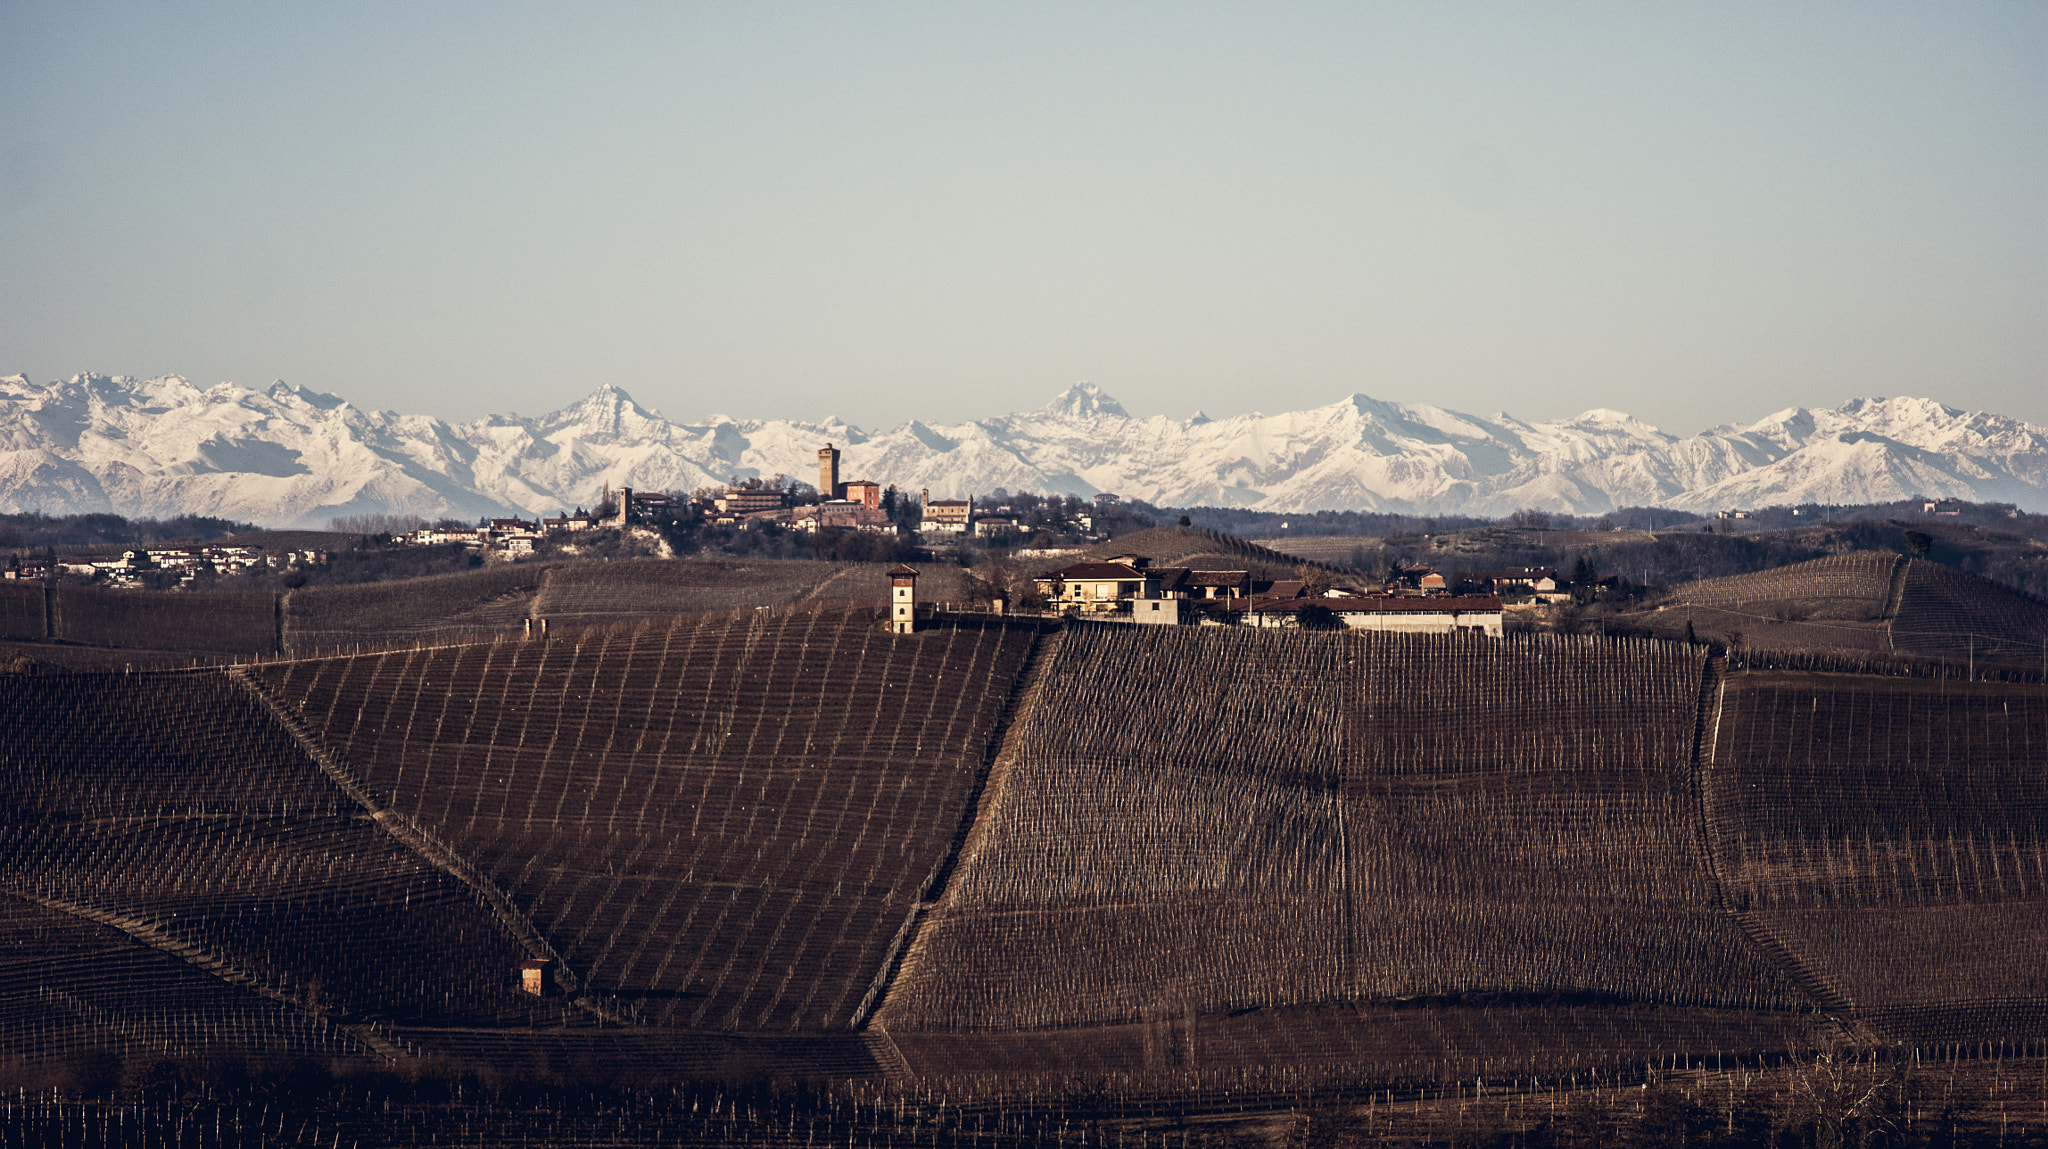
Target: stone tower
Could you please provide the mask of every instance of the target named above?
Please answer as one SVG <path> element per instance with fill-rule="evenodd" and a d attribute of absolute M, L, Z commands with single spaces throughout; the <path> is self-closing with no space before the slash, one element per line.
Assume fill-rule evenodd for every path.
<path fill-rule="evenodd" d="M 919 573 L 914 568 L 899 564 L 887 572 L 891 582 L 891 625 L 892 633 L 901 635 L 915 633 L 916 611 L 915 584 Z"/>
<path fill-rule="evenodd" d="M 818 489 L 822 499 L 831 500 L 840 498 L 839 462 L 840 452 L 828 442 L 818 453 L 819 467 L 819 476 Z"/>

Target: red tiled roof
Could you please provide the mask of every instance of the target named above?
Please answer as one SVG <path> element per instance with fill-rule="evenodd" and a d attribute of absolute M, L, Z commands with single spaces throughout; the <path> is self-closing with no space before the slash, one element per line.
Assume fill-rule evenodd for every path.
<path fill-rule="evenodd" d="M 1048 580 L 1057 577 L 1073 581 L 1140 580 L 1145 579 L 1145 574 L 1125 564 L 1100 562 L 1083 562 L 1070 565 L 1041 577 Z"/>
<path fill-rule="evenodd" d="M 1391 596 L 1350 596 L 1339 598 L 1282 598 L 1262 597 L 1253 599 L 1247 609 L 1265 612 L 1289 612 L 1303 609 L 1312 604 L 1322 606 L 1336 613 L 1470 613 L 1497 612 L 1501 610 L 1500 600 L 1495 596 L 1462 596 L 1403 597 Z"/>

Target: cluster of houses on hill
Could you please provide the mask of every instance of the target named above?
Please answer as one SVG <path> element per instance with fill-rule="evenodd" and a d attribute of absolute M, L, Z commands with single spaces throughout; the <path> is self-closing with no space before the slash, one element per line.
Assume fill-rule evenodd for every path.
<path fill-rule="evenodd" d="M 798 494 L 788 486 L 751 480 L 690 500 L 663 493 L 635 492 L 631 487 L 605 490 L 600 512 L 582 510 L 534 520 L 494 518 L 476 527 L 423 527 L 400 536 L 402 542 L 424 546 L 456 544 L 501 552 L 514 558 L 531 553 L 543 539 L 599 529 L 691 520 L 743 529 L 776 528 L 813 533 L 825 529 L 890 534 L 915 533 L 939 542 L 951 537 L 1001 538 L 1021 535 L 1031 528 L 1001 502 L 978 507 L 973 498 L 934 499 L 927 488 L 897 507 L 894 494 L 872 479 L 840 479 L 842 452 L 828 442 L 818 453 L 819 476 L 815 496 Z M 1085 513 L 1061 525 L 1085 536 L 1094 529 L 1094 516 Z M 1120 502 L 1117 494 L 1103 493 L 1093 497 L 1097 513 Z"/>
<path fill-rule="evenodd" d="M 1503 605 L 1499 593 L 1449 593 L 1445 578 L 1433 571 L 1401 572 L 1416 579 L 1368 590 L 1309 579 L 1259 579 L 1249 569 L 1202 569 L 1154 566 L 1145 555 L 1127 554 L 1071 564 L 1037 577 L 1038 590 L 1051 609 L 1081 618 L 1161 625 L 1200 624 L 1266 627 L 1341 627 L 1418 633 L 1468 631 L 1498 636 L 1502 633 Z M 1513 572 L 1488 572 L 1490 587 L 1543 587 L 1554 594 L 1558 585 L 1553 571 L 1526 568 Z"/>
<path fill-rule="evenodd" d="M 201 574 L 244 574 L 255 568 L 283 569 L 326 565 L 330 560 L 329 553 L 313 549 L 270 549 L 232 545 L 197 546 L 124 550 L 119 558 L 29 563 L 0 572 L 6 579 L 39 580 L 62 574 L 89 578 L 117 587 L 141 586 L 146 578 L 167 573 L 177 574 L 180 585 L 192 584 Z"/>

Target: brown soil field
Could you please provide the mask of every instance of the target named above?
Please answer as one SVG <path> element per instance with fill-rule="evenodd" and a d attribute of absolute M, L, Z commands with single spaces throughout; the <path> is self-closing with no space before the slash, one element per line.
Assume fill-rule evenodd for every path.
<path fill-rule="evenodd" d="M 821 565 L 774 584 L 785 606 L 566 625 L 545 637 L 410 643 L 358 654 L 263 658 L 222 670 L 0 675 L 0 953 L 0 1041 L 21 1066 L 209 1055 L 207 1049 L 548 1076 L 857 1080 L 900 1099 L 1058 1107 L 1084 1096 L 1126 1113 L 1318 1106 L 1472 1103 L 1482 1081 L 1533 1123 L 1545 1098 L 1827 1054 L 1987 1065 L 2048 1049 L 2048 686 L 1960 673 L 1878 673 L 1646 639 L 1335 634 L 955 619 L 890 636 L 875 606 L 834 599 L 844 577 Z M 1853 558 L 1798 576 L 1832 610 L 1957 601 L 1952 579 Z M 676 567 L 614 563 L 623 571 L 561 586 L 602 620 L 688 590 Z M 542 580 L 452 583 L 396 623 L 407 628 L 554 586 Z M 553 996 L 519 993 L 515 966 L 552 959 Z M 321 607 L 342 631 L 376 617 L 368 597 Z"/>

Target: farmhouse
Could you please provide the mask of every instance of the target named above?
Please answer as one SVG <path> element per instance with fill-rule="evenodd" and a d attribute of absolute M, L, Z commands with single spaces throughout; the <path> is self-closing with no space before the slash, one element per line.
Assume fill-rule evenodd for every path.
<path fill-rule="evenodd" d="M 1320 610 L 1347 628 L 1422 633 L 1473 631 L 1496 636 L 1502 634 L 1502 606 L 1497 596 L 1436 594 L 1420 595 L 1361 594 L 1347 589 L 1331 589 L 1315 595 L 1306 581 L 1298 579 L 1255 582 L 1247 570 L 1197 570 L 1175 567 L 1153 567 L 1145 556 L 1126 554 L 1104 560 L 1074 563 L 1036 578 L 1041 592 L 1054 609 L 1089 617 L 1171 625 L 1189 622 L 1260 627 L 1297 627 Z"/>
<path fill-rule="evenodd" d="M 542 520 L 541 525 L 546 532 L 573 532 L 589 530 L 594 525 L 591 517 L 585 509 L 579 508 L 573 515 L 564 513 L 552 518 Z"/>
<path fill-rule="evenodd" d="M 1130 613 L 1133 601 L 1178 598 L 1181 583 L 1190 572 L 1182 568 L 1151 568 L 1146 556 L 1118 555 L 1106 561 L 1074 563 L 1035 579 L 1045 599 L 1059 608 L 1082 613 L 1099 614 Z"/>
<path fill-rule="evenodd" d="M 877 507 L 850 501 L 837 501 L 812 507 L 799 508 L 790 514 L 790 523 L 797 529 L 814 533 L 821 529 L 840 529 L 879 533 L 896 533 L 897 527 L 887 514 Z"/>
<path fill-rule="evenodd" d="M 1461 577 L 1463 581 L 1485 586 L 1497 594 L 1518 590 L 1527 592 L 1556 590 L 1559 585 L 1556 570 L 1546 567 L 1512 567 L 1503 569 L 1465 572 Z"/>
<path fill-rule="evenodd" d="M 1326 610 L 1347 628 L 1405 633 L 1438 633 L 1477 632 L 1498 638 L 1502 633 L 1503 617 L 1500 599 L 1490 596 L 1406 596 L 1334 594 L 1328 596 L 1291 598 L 1255 597 L 1244 613 L 1244 624 L 1260 628 L 1302 626 L 1304 613 L 1318 607 Z"/>
<path fill-rule="evenodd" d="M 1180 583 L 1183 598 L 1208 599 L 1245 597 L 1251 593 L 1252 583 L 1249 570 L 1189 570 Z"/>

